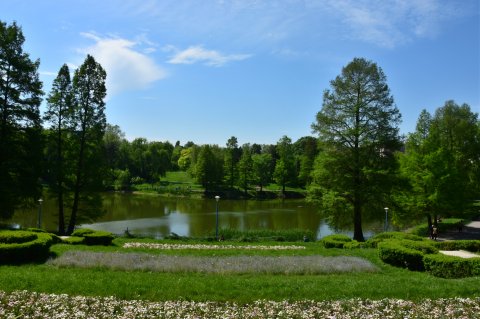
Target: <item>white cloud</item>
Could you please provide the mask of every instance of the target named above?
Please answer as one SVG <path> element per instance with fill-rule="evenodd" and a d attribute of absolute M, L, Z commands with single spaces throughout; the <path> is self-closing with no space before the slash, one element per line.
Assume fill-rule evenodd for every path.
<path fill-rule="evenodd" d="M 83 53 L 91 54 L 100 63 L 107 73 L 107 89 L 109 94 L 115 94 L 124 91 L 140 89 L 144 89 L 154 82 L 164 78 L 168 75 L 155 61 L 144 52 L 153 52 L 154 50 L 149 42 L 150 47 L 136 49 L 146 42 L 139 39 L 132 41 L 117 37 L 102 37 L 92 33 L 82 33 L 82 36 L 94 40 L 95 44 L 80 51 Z"/>
<path fill-rule="evenodd" d="M 189 64 L 202 63 L 209 66 L 221 67 L 230 62 L 235 61 L 239 61 L 247 59 L 252 56 L 248 54 L 238 54 L 224 55 L 217 51 L 204 49 L 202 46 L 192 46 L 182 51 L 175 50 L 172 46 L 164 48 L 170 51 L 174 50 L 177 51 L 173 56 L 168 62 L 172 64 Z"/>

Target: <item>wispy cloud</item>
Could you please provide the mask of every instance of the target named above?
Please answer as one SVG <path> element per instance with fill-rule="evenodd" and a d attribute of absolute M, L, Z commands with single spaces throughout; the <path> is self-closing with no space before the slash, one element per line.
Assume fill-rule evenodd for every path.
<path fill-rule="evenodd" d="M 180 51 L 175 49 L 170 46 L 170 50 L 174 50 L 177 51 L 171 58 L 168 62 L 172 64 L 190 64 L 201 63 L 210 66 L 220 67 L 230 62 L 235 61 L 239 61 L 247 59 L 252 56 L 249 54 L 234 54 L 226 55 L 214 50 L 208 50 L 200 46 L 192 46 L 184 50 Z"/>
<path fill-rule="evenodd" d="M 351 0 L 330 0 L 323 3 L 326 9 L 339 19 L 346 29 L 344 33 L 345 35 L 349 34 L 349 38 L 371 43 L 380 47 L 393 48 L 405 44 L 418 38 L 429 37 L 435 36 L 439 31 L 441 27 L 441 23 L 458 13 L 458 10 L 453 3 L 449 4 L 435 0 L 409 1 L 409 0 L 381 1 Z"/>
<path fill-rule="evenodd" d="M 91 54 L 104 67 L 107 72 L 107 88 L 109 94 L 115 94 L 123 91 L 147 88 L 150 84 L 167 76 L 166 71 L 155 62 L 146 52 L 153 52 L 154 48 L 151 44 L 141 40 L 140 36 L 136 41 L 129 40 L 118 37 L 103 37 L 91 32 L 87 33 L 82 33 L 83 36 L 96 42 L 91 46 L 80 50 L 83 53 Z M 150 45 L 146 48 L 141 48 L 145 44 Z"/>

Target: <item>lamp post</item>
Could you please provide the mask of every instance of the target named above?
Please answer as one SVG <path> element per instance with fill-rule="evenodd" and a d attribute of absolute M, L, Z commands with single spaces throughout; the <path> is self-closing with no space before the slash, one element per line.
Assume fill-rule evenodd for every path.
<path fill-rule="evenodd" d="M 43 199 L 41 198 L 38 200 L 39 206 L 37 220 L 37 228 L 41 228 L 42 211 L 42 207 Z"/>
<path fill-rule="evenodd" d="M 385 212 L 385 222 L 384 231 L 386 232 L 388 228 L 388 212 L 389 208 L 387 207 L 384 208 Z"/>
<path fill-rule="evenodd" d="M 218 213 L 218 205 L 220 198 L 221 197 L 217 195 L 216 197 L 215 195 L 216 205 L 216 230 L 215 237 L 217 241 L 218 239 L 218 216 L 219 218 Z"/>

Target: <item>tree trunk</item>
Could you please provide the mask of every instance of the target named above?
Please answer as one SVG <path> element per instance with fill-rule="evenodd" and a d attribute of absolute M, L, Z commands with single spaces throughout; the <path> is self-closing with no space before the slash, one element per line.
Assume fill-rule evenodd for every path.
<path fill-rule="evenodd" d="M 84 156 L 85 140 L 85 128 L 83 128 L 80 143 L 80 148 L 78 162 L 76 175 L 76 179 L 74 191 L 74 196 L 71 214 L 67 232 L 68 235 L 71 235 L 75 229 L 77 221 L 77 216 L 79 203 L 80 191 L 82 183 L 82 176 Z"/>
<path fill-rule="evenodd" d="M 57 162 L 58 167 L 57 172 L 57 180 L 58 194 L 57 192 L 58 200 L 58 209 L 59 217 L 58 222 L 59 220 L 58 229 L 59 235 L 65 235 L 65 223 L 64 212 L 63 189 L 63 167 L 62 144 L 61 120 L 59 119 L 58 130 L 59 128 L 57 139 L 57 146 L 58 158 L 57 156 L 58 164 Z"/>
<path fill-rule="evenodd" d="M 353 215 L 354 223 L 354 234 L 353 239 L 358 241 L 361 242 L 365 241 L 363 234 L 362 223 L 362 212 L 361 205 L 358 200 L 355 200 L 354 207 L 354 217 Z"/>

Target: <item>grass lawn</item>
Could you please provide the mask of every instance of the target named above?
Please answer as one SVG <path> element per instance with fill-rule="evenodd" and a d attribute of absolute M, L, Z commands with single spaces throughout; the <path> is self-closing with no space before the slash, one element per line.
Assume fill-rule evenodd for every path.
<path fill-rule="evenodd" d="M 114 296 L 121 299 L 131 300 L 135 299 L 157 301 L 176 300 L 209 301 L 248 303 L 263 299 L 276 301 L 289 300 L 333 300 L 357 298 L 371 299 L 395 298 L 415 301 L 429 298 L 480 297 L 480 277 L 457 279 L 441 279 L 422 272 L 414 272 L 389 266 L 379 260 L 376 249 L 325 249 L 318 243 L 280 243 L 276 242 L 256 244 L 226 242 L 221 244 L 238 245 L 238 249 L 199 249 L 163 250 L 143 248 L 123 248 L 123 244 L 131 242 L 158 243 L 158 241 L 120 238 L 114 240 L 114 246 L 106 247 L 56 244 L 50 250 L 59 257 L 68 251 L 107 252 L 150 254 L 160 257 L 165 255 L 172 256 L 217 257 L 252 256 L 260 260 L 265 257 L 296 256 L 351 256 L 360 257 L 369 261 L 378 268 L 377 272 L 360 272 L 294 275 L 253 273 L 234 274 L 224 273 L 136 271 L 132 270 L 116 270 L 103 267 L 84 268 L 72 267 L 59 267 L 47 264 L 32 264 L 16 266 L 0 265 L 0 290 L 8 292 L 22 290 L 60 294 L 91 296 Z M 296 245 L 304 246 L 306 249 L 279 250 L 271 249 L 244 249 L 245 245 L 281 246 Z M 184 244 L 205 244 L 205 242 L 179 241 L 161 241 L 161 243 Z M 210 243 L 209 245 L 220 245 L 220 243 Z"/>

